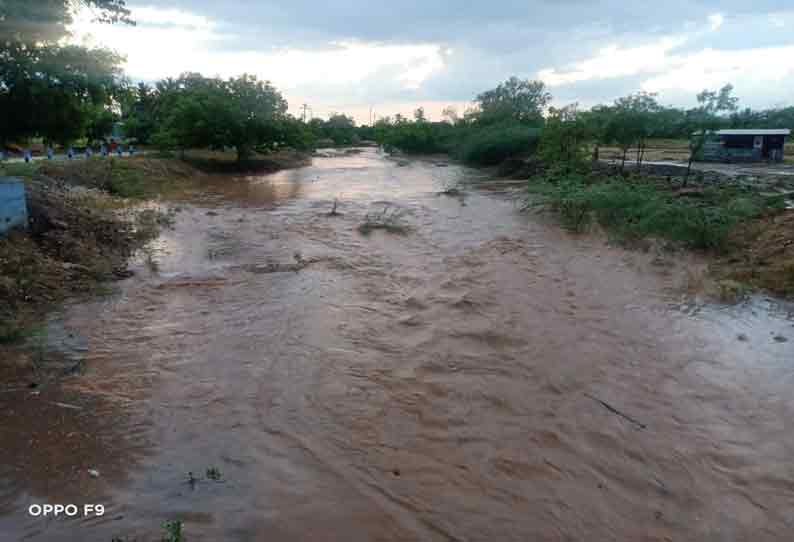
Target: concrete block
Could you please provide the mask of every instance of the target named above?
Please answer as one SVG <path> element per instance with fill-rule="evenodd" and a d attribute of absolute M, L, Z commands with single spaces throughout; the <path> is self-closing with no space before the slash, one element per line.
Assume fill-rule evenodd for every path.
<path fill-rule="evenodd" d="M 13 228 L 26 228 L 28 223 L 28 216 L 24 182 L 19 179 L 12 177 L 0 177 L 0 235 L 4 235 Z"/>

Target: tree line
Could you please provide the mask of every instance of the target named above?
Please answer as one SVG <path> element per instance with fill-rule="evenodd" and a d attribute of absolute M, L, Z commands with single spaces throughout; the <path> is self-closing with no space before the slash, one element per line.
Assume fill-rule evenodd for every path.
<path fill-rule="evenodd" d="M 132 85 L 121 70 L 122 57 L 107 49 L 63 44 L 72 15 L 73 0 L 6 0 L 0 3 L 0 70 L 0 145 L 39 137 L 49 144 L 68 145 L 78 140 L 99 141 L 110 133 L 115 122 L 124 121 L 126 135 L 140 143 L 178 151 L 193 148 L 234 149 L 239 160 L 276 148 L 308 149 L 316 146 L 356 144 L 362 140 L 374 140 L 385 147 L 413 153 L 449 152 L 471 163 L 496 164 L 506 158 L 538 147 L 544 157 L 574 159 L 586 148 L 597 159 L 600 146 L 609 145 L 620 147 L 624 164 L 631 150 L 640 164 L 649 138 L 689 138 L 692 133 L 724 127 L 787 128 L 794 126 L 794 107 L 760 110 L 740 109 L 731 85 L 697 94 L 697 107 L 686 109 L 662 105 L 655 94 L 640 92 L 583 111 L 575 104 L 559 108 L 550 107 L 552 96 L 543 82 L 513 77 L 478 95 L 470 108 L 461 113 L 451 107 L 444 109 L 444 121 L 429 122 L 423 109 L 417 109 L 411 119 L 398 115 L 380 119 L 372 126 L 356 126 L 353 118 L 336 112 L 326 120 L 314 118 L 304 121 L 289 114 L 287 101 L 271 83 L 246 74 L 226 80 L 190 72 L 151 84 Z M 96 19 L 107 24 L 135 24 L 123 0 L 79 0 L 91 9 Z"/>
<path fill-rule="evenodd" d="M 580 158 L 587 149 L 597 161 L 600 147 L 607 145 L 618 147 L 621 152 L 622 167 L 630 156 L 640 165 L 643 160 L 648 141 L 657 138 L 692 139 L 692 157 L 702 147 L 707 131 L 725 128 L 794 128 L 794 107 L 774 108 L 765 110 L 739 109 L 739 98 L 733 96 L 733 86 L 728 84 L 717 90 L 705 90 L 697 95 L 697 106 L 688 109 L 666 106 L 659 102 L 656 94 L 642 91 L 619 98 L 610 104 L 598 105 L 584 111 L 576 103 L 561 107 L 549 107 L 552 98 L 542 81 L 523 80 L 513 77 L 496 87 L 477 96 L 472 106 L 461 115 L 453 108 L 444 109 L 444 121 L 428 122 L 422 109 L 417 109 L 412 120 L 398 115 L 381 119 L 374 126 L 375 136 L 379 143 L 411 153 L 450 152 L 472 163 L 495 164 L 515 154 L 536 149 L 546 158 L 553 161 L 566 161 Z"/>

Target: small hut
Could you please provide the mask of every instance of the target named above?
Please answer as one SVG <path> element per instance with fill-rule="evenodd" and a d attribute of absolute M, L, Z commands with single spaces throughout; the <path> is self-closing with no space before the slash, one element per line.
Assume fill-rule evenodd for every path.
<path fill-rule="evenodd" d="M 790 129 L 724 129 L 707 133 L 705 142 L 702 149 L 700 159 L 707 161 L 738 162 L 771 161 L 782 161 L 784 154 L 785 139 L 790 133 Z"/>

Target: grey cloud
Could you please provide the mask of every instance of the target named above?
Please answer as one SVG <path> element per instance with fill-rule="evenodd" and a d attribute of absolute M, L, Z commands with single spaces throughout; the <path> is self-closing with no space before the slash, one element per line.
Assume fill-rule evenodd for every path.
<path fill-rule="evenodd" d="M 275 48 L 326 49 L 335 41 L 354 40 L 392 44 L 434 43 L 454 51 L 445 61 L 445 68 L 429 77 L 417 91 L 395 85 L 396 73 L 389 69 L 354 85 L 334 87 L 317 85 L 295 89 L 302 95 L 336 100 L 345 95 L 366 102 L 428 100 L 470 101 L 476 94 L 511 75 L 531 77 L 544 68 L 562 69 L 589 57 L 607 44 L 616 43 L 626 48 L 651 43 L 664 37 L 708 28 L 707 17 L 717 12 L 725 14 L 725 23 L 719 31 L 696 34 L 675 53 L 685 53 L 706 48 L 742 48 L 793 43 L 789 35 L 794 21 L 782 28 L 772 27 L 767 14 L 786 9 L 789 2 L 732 0 L 670 0 L 663 2 L 646 2 L 567 0 L 498 0 L 463 3 L 456 1 L 407 0 L 396 2 L 376 2 L 360 0 L 340 0 L 324 3 L 308 0 L 276 1 L 242 0 L 232 3 L 209 0 L 167 0 L 157 3 L 157 8 L 175 8 L 208 17 L 218 24 L 216 30 L 228 38 L 215 45 L 220 50 L 269 51 Z M 638 89 L 643 78 L 633 76 L 607 80 L 589 81 L 553 88 L 558 101 L 605 102 Z M 152 3 L 133 1 L 132 6 Z"/>

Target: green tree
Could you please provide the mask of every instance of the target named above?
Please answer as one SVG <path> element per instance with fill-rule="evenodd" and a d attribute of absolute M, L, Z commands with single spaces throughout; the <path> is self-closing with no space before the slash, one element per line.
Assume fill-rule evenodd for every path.
<path fill-rule="evenodd" d="M 340 113 L 333 113 L 325 123 L 324 127 L 325 137 L 332 139 L 336 145 L 348 145 L 353 143 L 355 134 L 355 122 L 353 118 Z"/>
<path fill-rule="evenodd" d="M 541 136 L 538 151 L 540 157 L 547 163 L 561 163 L 568 169 L 576 169 L 584 162 L 587 152 L 586 143 L 591 136 L 590 127 L 586 117 L 582 117 L 578 110 L 578 104 L 575 103 L 561 108 L 550 108 Z"/>
<path fill-rule="evenodd" d="M 625 170 L 625 163 L 629 149 L 636 147 L 636 161 L 638 170 L 641 166 L 647 141 L 654 133 L 654 115 L 662 109 L 656 100 L 654 93 L 638 92 L 616 100 L 614 104 L 609 110 L 609 118 L 605 126 L 604 135 L 606 140 L 614 143 L 622 150 L 621 171 Z"/>
<path fill-rule="evenodd" d="M 697 95 L 697 100 L 703 113 L 707 115 L 718 115 L 722 113 L 734 113 L 738 108 L 739 99 L 731 94 L 734 88 L 732 84 L 726 84 L 717 91 L 704 90 Z"/>
<path fill-rule="evenodd" d="M 4 120 L 0 126 L 0 142 L 26 138 L 37 135 L 51 141 L 68 142 L 81 136 L 100 108 L 112 106 L 125 85 L 119 67 L 121 57 L 104 49 L 90 49 L 73 45 L 63 46 L 58 41 L 68 35 L 67 26 L 71 21 L 74 7 L 80 4 L 91 8 L 97 20 L 104 22 L 131 22 L 123 0 L 82 0 L 78 3 L 68 0 L 1 0 L 0 5 L 0 116 Z"/>
<path fill-rule="evenodd" d="M 125 117 L 125 129 L 128 137 L 133 138 L 140 143 L 145 144 L 149 143 L 157 128 L 157 110 L 158 96 L 155 89 L 145 83 L 141 82 L 136 88 L 131 91 L 132 98 L 124 111 Z"/>
<path fill-rule="evenodd" d="M 615 102 L 615 106 L 618 111 L 625 111 L 625 118 L 630 124 L 629 130 L 635 138 L 637 170 L 641 169 L 648 138 L 655 136 L 655 116 L 663 109 L 657 101 L 654 93 L 641 91 L 619 99 Z"/>
<path fill-rule="evenodd" d="M 158 83 L 158 105 L 154 108 L 156 117 L 163 118 L 153 139 L 160 146 L 185 150 L 191 148 L 216 148 L 235 147 L 238 161 L 248 159 L 255 148 L 271 146 L 278 142 L 283 132 L 283 123 L 286 119 L 287 102 L 269 82 L 258 80 L 255 76 L 245 75 L 227 80 L 204 77 L 200 74 L 186 73 L 177 80 L 165 80 Z"/>
<path fill-rule="evenodd" d="M 600 157 L 599 152 L 601 146 L 609 142 L 609 124 L 612 117 L 613 111 L 610 106 L 602 105 L 593 106 L 589 111 L 578 112 L 578 119 L 586 125 L 586 132 L 592 143 L 592 161 L 597 162 Z"/>
<path fill-rule="evenodd" d="M 103 49 L 89 49 L 78 46 L 43 45 L 32 49 L 25 49 L 10 62 L 0 62 L 0 115 L 5 120 L 0 125 L 0 141 L 9 141 L 38 135 L 50 141 L 66 143 L 80 137 L 98 109 L 110 107 L 124 87 L 120 66 L 121 58 L 113 52 Z"/>
<path fill-rule="evenodd" d="M 479 121 L 487 123 L 501 122 L 508 120 L 535 125 L 542 125 L 544 112 L 552 97 L 542 81 L 524 80 L 515 77 L 511 77 L 495 88 L 479 94 L 475 99 L 479 109 Z"/>
<path fill-rule="evenodd" d="M 696 96 L 699 106 L 687 111 L 687 124 L 689 129 L 690 153 L 684 183 L 686 185 L 690 176 L 692 164 L 697 156 L 701 154 L 708 138 L 709 134 L 726 122 L 724 115 L 735 112 L 738 108 L 738 98 L 732 96 L 733 86 L 727 83 L 718 91 L 704 90 Z"/>
<path fill-rule="evenodd" d="M 229 80 L 225 86 L 227 91 L 228 131 L 228 143 L 236 148 L 239 161 L 248 158 L 254 146 L 259 146 L 278 141 L 278 123 L 284 120 L 288 107 L 288 103 L 278 91 L 267 81 L 260 81 L 254 76 L 245 74 Z"/>

